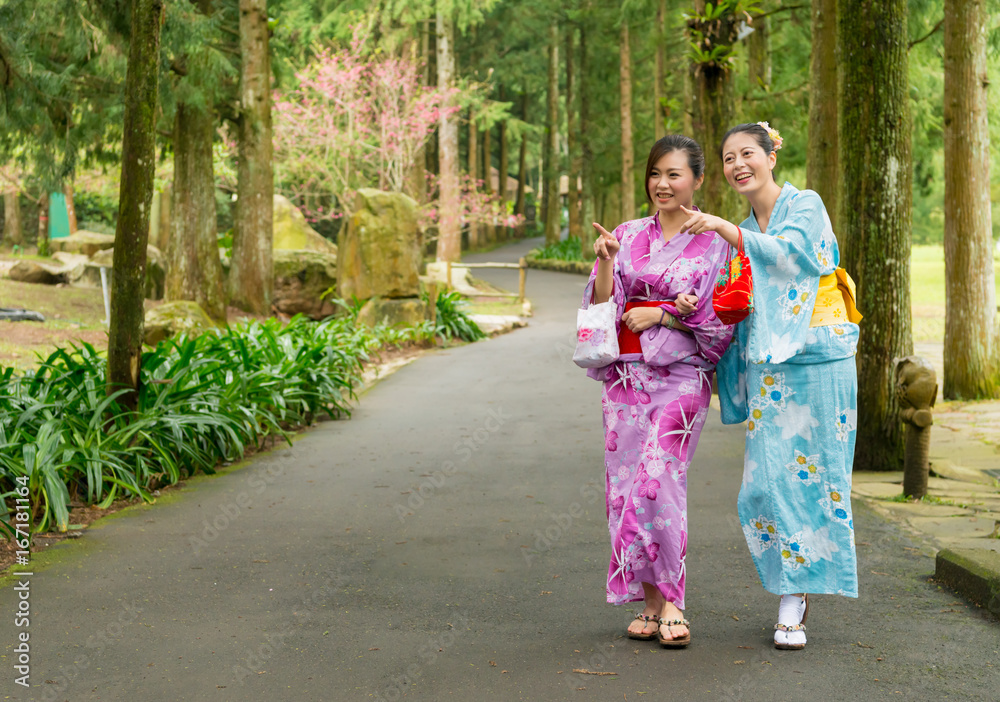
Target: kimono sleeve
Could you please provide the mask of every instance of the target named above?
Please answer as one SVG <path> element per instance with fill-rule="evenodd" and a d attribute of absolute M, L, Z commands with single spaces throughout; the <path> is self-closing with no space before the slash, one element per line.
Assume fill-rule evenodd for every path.
<path fill-rule="evenodd" d="M 721 419 L 724 424 L 740 424 L 748 418 L 748 401 L 746 381 L 746 324 L 748 319 L 734 327 L 731 343 L 717 364 L 716 370 L 721 412 Z"/>
<path fill-rule="evenodd" d="M 626 300 L 625 288 L 623 283 L 621 267 L 621 258 L 627 246 L 627 242 L 624 238 L 627 223 L 622 223 L 612 233 L 622 245 L 613 263 L 613 272 L 612 277 L 613 287 L 611 297 L 617 307 L 615 333 L 620 333 L 621 317 L 623 313 Z M 599 261 L 595 261 L 589 280 L 585 288 L 581 305 L 581 309 L 587 309 L 593 302 L 594 291 Z M 587 375 L 595 380 L 604 381 L 610 378 L 612 364 L 606 367 L 587 369 Z"/>
<path fill-rule="evenodd" d="M 698 299 L 697 307 L 695 311 L 681 319 L 693 335 L 700 355 L 711 363 L 716 364 L 729 346 L 733 331 L 733 325 L 724 324 L 716 315 L 713 304 L 713 296 L 717 272 L 727 259 L 729 247 L 721 238 L 716 237 L 710 247 L 704 253 L 705 267 L 693 290 Z"/>
<path fill-rule="evenodd" d="M 839 260 L 839 252 L 831 223 L 821 199 L 816 193 L 806 190 L 793 193 L 783 216 L 777 211 L 769 224 L 767 233 L 749 232 L 744 238 L 744 248 L 750 260 L 754 284 L 754 311 L 747 341 L 747 360 L 752 363 L 781 363 L 800 352 L 806 342 L 820 277 L 833 272 Z"/>

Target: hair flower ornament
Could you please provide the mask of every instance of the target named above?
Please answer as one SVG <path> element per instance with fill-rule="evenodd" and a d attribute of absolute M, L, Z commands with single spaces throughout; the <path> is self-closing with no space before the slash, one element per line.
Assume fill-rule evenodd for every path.
<path fill-rule="evenodd" d="M 774 151 L 780 150 L 783 140 L 777 129 L 770 127 L 769 123 L 765 121 L 756 123 L 766 131 L 773 144 Z"/>

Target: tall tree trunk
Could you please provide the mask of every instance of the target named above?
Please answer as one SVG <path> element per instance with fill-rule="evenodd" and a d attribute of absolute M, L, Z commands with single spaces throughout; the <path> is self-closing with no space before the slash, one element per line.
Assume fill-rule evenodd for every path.
<path fill-rule="evenodd" d="M 501 120 L 498 125 L 499 157 L 498 184 L 497 188 L 500 215 L 503 220 L 507 215 L 507 203 L 508 199 L 507 184 L 509 165 L 509 150 L 506 120 Z M 496 240 L 502 241 L 508 239 L 508 231 L 505 225 L 501 224 L 496 227 Z M 502 102 L 506 97 L 504 88 L 501 84 L 499 96 Z"/>
<path fill-rule="evenodd" d="M 66 204 L 69 228 L 69 233 L 74 235 L 78 230 L 78 223 L 75 210 L 74 197 L 74 187 L 72 183 L 68 182 L 64 185 L 64 195 Z"/>
<path fill-rule="evenodd" d="M 478 139 L 478 127 L 476 123 L 474 110 L 470 109 L 468 132 L 468 157 L 467 161 L 471 187 L 479 189 L 478 181 L 480 177 L 479 165 L 480 159 Z M 481 226 L 478 222 L 469 222 L 468 227 L 468 246 L 471 251 L 478 248 L 480 244 L 479 237 Z"/>
<path fill-rule="evenodd" d="M 655 67 L 654 78 L 654 136 L 657 141 L 666 135 L 665 114 L 664 109 L 667 56 L 666 58 L 666 28 L 667 0 L 658 0 L 657 6 L 656 23 Z"/>
<path fill-rule="evenodd" d="M 413 163 L 409 169 L 407 193 L 419 203 L 424 204 L 427 198 L 426 163 L 426 146 L 421 146 L 415 153 Z M 422 85 L 428 85 L 428 63 L 429 33 L 426 20 L 418 23 L 419 40 L 411 44 L 414 51 L 412 60 L 423 66 L 422 73 Z"/>
<path fill-rule="evenodd" d="M 526 131 L 522 129 L 519 150 L 518 182 L 515 208 L 515 212 L 522 216 L 526 216 L 525 205 L 526 207 L 525 195 L 527 176 L 527 135 Z M 521 98 L 521 117 L 523 122 L 527 122 L 528 116 L 528 97 L 527 93 L 522 93 Z"/>
<path fill-rule="evenodd" d="M 843 265 L 857 281 L 858 308 L 865 314 L 858 349 L 858 429 L 855 467 L 864 470 L 896 470 L 902 467 L 903 436 L 894 382 L 894 359 L 912 354 L 909 262 L 910 258 L 912 182 L 907 46 L 907 0 L 839 0 L 838 32 L 840 161 L 842 174 L 841 205 Z"/>
<path fill-rule="evenodd" d="M 172 197 L 173 191 L 172 184 L 168 182 L 164 187 L 160 197 L 160 203 L 158 233 L 158 239 L 152 243 L 163 252 L 166 253 L 169 247 L 170 235 L 170 230 L 172 226 Z"/>
<path fill-rule="evenodd" d="M 118 218 L 115 238 L 107 371 L 107 390 L 109 394 L 124 389 L 132 390 L 118 397 L 118 403 L 126 409 L 135 410 L 138 402 L 141 354 L 144 331 L 144 302 L 147 245 L 155 163 L 155 129 L 158 93 L 160 24 L 164 9 L 162 0 L 132 0 L 130 42 L 126 77 L 121 179 Z"/>
<path fill-rule="evenodd" d="M 590 142 L 589 92 L 588 87 L 586 25 L 581 25 L 580 32 L 579 65 L 580 86 L 579 91 L 579 112 L 580 118 L 579 139 L 581 194 L 580 192 L 582 225 L 581 242 L 581 250 L 584 260 L 593 260 L 595 256 L 592 245 L 595 238 L 591 223 L 598 220 L 596 216 L 592 182 L 592 165 L 594 157 Z"/>
<path fill-rule="evenodd" d="M 988 85 L 986 56 L 988 16 L 984 0 L 950 0 L 944 8 L 944 68 L 946 79 L 944 89 L 945 220 L 946 310 L 943 392 L 946 399 L 978 399 L 995 397 L 1000 387 L 1000 341 L 997 320 L 994 270 L 992 256 L 992 226 L 990 192 L 990 149 L 987 89 Z"/>
<path fill-rule="evenodd" d="M 733 79 L 728 62 L 695 63 L 693 77 L 694 85 L 693 136 L 711 155 L 719 146 L 725 133 L 735 122 Z M 739 214 L 744 208 L 739 197 L 727 184 L 720 168 L 708 168 L 703 186 L 697 196 L 700 209 L 732 221 L 739 221 L 743 218 Z M 736 24 L 739 17 L 727 11 L 720 19 L 703 23 L 697 16 L 689 20 L 689 27 L 701 31 L 703 38 L 703 48 L 731 46 L 736 37 Z M 695 10 L 701 16 L 705 11 L 705 0 L 695 0 Z"/>
<path fill-rule="evenodd" d="M 268 14 L 265 0 L 239 0 L 241 114 L 239 120 L 238 147 L 239 151 L 237 201 L 231 265 L 228 281 L 228 291 L 231 304 L 241 309 L 259 314 L 270 314 L 273 288 L 273 185 L 271 101 Z"/>
<path fill-rule="evenodd" d="M 436 259 L 440 261 L 458 262 L 461 257 L 461 231 L 458 154 L 458 128 L 457 119 L 442 110 L 439 125 L 438 153 L 440 170 L 439 183 L 439 226 Z M 437 1 L 436 27 L 437 85 L 444 92 L 450 91 L 454 78 L 454 65 L 453 24 L 451 18 L 444 15 L 442 8 L 447 4 L 442 0 Z"/>
<path fill-rule="evenodd" d="M 812 0 L 812 41 L 809 124 L 807 154 L 807 187 L 820 195 L 835 226 L 835 231 L 839 231 L 837 214 L 838 188 L 838 110 L 836 24 L 837 0 Z"/>
<path fill-rule="evenodd" d="M 581 165 L 577 122 L 579 101 L 576 93 L 580 90 L 574 80 L 574 30 L 571 24 L 566 31 L 566 51 L 565 55 L 566 73 L 566 92 L 565 99 L 567 119 L 567 145 L 569 169 L 567 195 L 568 217 L 568 237 L 582 242 L 583 233 L 578 184 Z"/>
<path fill-rule="evenodd" d="M 636 217 L 635 199 L 634 152 L 632 125 L 632 76 L 629 27 L 627 22 L 623 17 L 620 35 L 620 116 L 622 163 L 621 180 L 621 221 L 627 221 Z"/>
<path fill-rule="evenodd" d="M 544 215 L 544 231 L 546 244 L 558 243 L 560 237 L 561 209 L 559 202 L 559 196 L 558 110 L 558 27 L 554 22 L 549 29 L 549 38 L 547 102 L 544 188 L 545 198 Z"/>
<path fill-rule="evenodd" d="M 683 80 L 683 133 L 687 135 L 694 134 L 695 91 L 695 76 L 696 70 L 693 64 L 687 63 L 682 70 Z"/>
<path fill-rule="evenodd" d="M 165 299 L 169 301 L 182 300 L 196 301 L 215 321 L 226 322 L 226 312 L 222 268 L 218 253 L 215 190 L 213 163 L 214 115 L 208 110 L 178 102 L 174 130 L 174 182 L 172 210 L 172 226 L 167 253 L 167 274 L 165 284 Z"/>
<path fill-rule="evenodd" d="M 492 174 L 492 158 L 491 127 L 486 127 L 482 133 L 483 170 L 484 190 L 487 195 L 493 195 Z M 490 221 L 482 226 L 482 244 L 486 245 L 491 244 L 496 241 L 495 228 L 495 222 Z"/>
<path fill-rule="evenodd" d="M 40 198 L 38 208 L 39 214 L 37 222 L 37 236 L 36 240 L 37 252 L 39 256 L 49 256 L 50 252 L 49 227 L 49 220 L 50 198 L 48 192 L 43 192 Z"/>
<path fill-rule="evenodd" d="M 11 247 L 15 245 L 23 246 L 23 240 L 22 221 L 19 198 L 19 194 L 17 190 L 9 190 L 4 192 L 4 210 L 5 216 L 3 234 L 3 242 L 7 247 Z"/>
<path fill-rule="evenodd" d="M 754 18 L 753 25 L 754 31 L 746 37 L 748 55 L 747 59 L 748 77 L 751 86 L 766 89 L 770 88 L 772 77 L 768 20 L 765 16 Z"/>

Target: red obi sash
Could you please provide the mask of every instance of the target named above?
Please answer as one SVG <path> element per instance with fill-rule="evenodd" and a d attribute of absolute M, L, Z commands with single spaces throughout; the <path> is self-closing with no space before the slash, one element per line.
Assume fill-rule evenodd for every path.
<path fill-rule="evenodd" d="M 618 338 L 619 350 L 619 355 L 630 354 L 641 354 L 642 350 L 639 335 L 631 331 L 626 324 L 621 322 Z M 637 307 L 659 307 L 665 304 L 669 305 L 673 308 L 673 301 L 663 301 L 638 300 L 626 302 L 624 310 L 625 312 Z"/>

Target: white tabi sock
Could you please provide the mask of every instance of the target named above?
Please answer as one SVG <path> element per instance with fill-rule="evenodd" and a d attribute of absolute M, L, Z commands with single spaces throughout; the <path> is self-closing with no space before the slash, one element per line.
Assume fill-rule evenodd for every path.
<path fill-rule="evenodd" d="M 787 626 L 794 626 L 800 624 L 805 611 L 805 599 L 794 595 L 782 595 L 779 607 L 778 623 Z M 806 635 L 804 630 L 787 632 L 777 628 L 774 635 L 774 643 L 798 645 L 806 643 Z"/>

